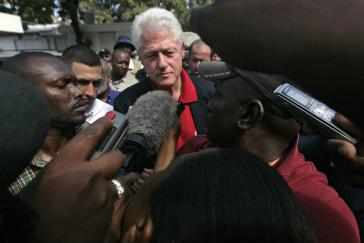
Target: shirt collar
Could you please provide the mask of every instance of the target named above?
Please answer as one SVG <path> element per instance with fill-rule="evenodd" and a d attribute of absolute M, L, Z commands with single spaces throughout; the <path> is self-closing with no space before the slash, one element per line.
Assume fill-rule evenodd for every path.
<path fill-rule="evenodd" d="M 298 146 L 299 139 L 299 135 L 298 134 L 295 138 L 289 151 L 282 157 L 281 158 L 273 167 L 277 168 L 282 176 L 291 174 L 291 171 L 292 161 L 295 161 L 299 155 Z"/>
<path fill-rule="evenodd" d="M 190 78 L 187 73 L 184 69 L 183 70 L 182 68 L 180 78 L 181 76 L 181 92 L 180 97 L 178 101 L 180 101 L 184 103 L 188 103 L 197 102 L 198 99 L 196 89 Z"/>
<path fill-rule="evenodd" d="M 39 168 L 42 168 L 49 162 L 45 160 L 40 157 L 34 156 L 30 164 Z"/>
<path fill-rule="evenodd" d="M 192 81 L 187 73 L 183 68 L 181 71 L 180 78 L 181 76 L 181 92 L 178 102 L 189 103 L 197 102 L 198 98 L 197 94 L 196 89 Z M 150 82 L 152 90 L 156 90 L 156 88 L 151 79 Z"/>

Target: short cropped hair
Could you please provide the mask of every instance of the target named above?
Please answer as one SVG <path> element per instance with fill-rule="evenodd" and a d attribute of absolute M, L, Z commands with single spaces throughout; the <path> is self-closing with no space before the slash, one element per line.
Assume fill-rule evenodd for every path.
<path fill-rule="evenodd" d="M 82 45 L 74 45 L 65 49 L 62 54 L 62 58 L 70 65 L 74 62 L 76 62 L 84 64 L 92 67 L 101 65 L 100 58 L 93 50 L 86 46 Z"/>
<path fill-rule="evenodd" d="M 180 157 L 174 162 L 176 167 L 153 189 L 150 200 L 150 209 L 153 227 L 152 243 L 161 242 L 188 242 L 192 243 L 203 242 L 209 243 L 228 242 L 271 242 L 314 243 L 315 239 L 314 233 L 309 223 L 290 188 L 276 170 L 257 157 L 242 151 L 227 149 L 213 149 Z"/>
<path fill-rule="evenodd" d="M 200 44 L 201 43 L 206 44 L 200 39 L 196 39 L 198 40 L 193 41 L 188 49 L 188 55 L 191 56 L 191 53 L 194 46 Z"/>
<path fill-rule="evenodd" d="M 112 59 L 114 59 L 114 56 L 115 54 L 121 52 L 119 53 L 124 53 L 128 55 L 129 57 L 130 58 L 131 58 L 131 54 L 129 49 L 124 47 L 121 47 L 119 48 L 114 49 L 113 53 L 112 51 Z"/>
<path fill-rule="evenodd" d="M 56 59 L 60 57 L 56 56 L 55 56 L 49 53 L 43 52 L 22 52 L 8 59 L 4 64 L 2 68 L 4 70 L 15 74 L 29 81 L 32 81 L 37 78 L 36 75 L 31 67 L 32 65 L 36 65 L 37 61 L 36 62 L 37 58 L 38 60 L 42 58 L 50 58 L 50 59 L 54 58 Z M 61 58 L 60 61 L 64 62 Z"/>
<path fill-rule="evenodd" d="M 176 41 L 183 43 L 182 34 L 183 33 L 182 28 L 179 22 L 173 13 L 167 10 L 160 8 L 151 8 L 138 15 L 135 19 L 132 25 L 131 32 L 132 41 L 135 45 L 138 52 L 142 46 L 141 37 L 144 31 L 153 32 L 159 32 L 164 29 L 171 33 L 174 37 Z"/>

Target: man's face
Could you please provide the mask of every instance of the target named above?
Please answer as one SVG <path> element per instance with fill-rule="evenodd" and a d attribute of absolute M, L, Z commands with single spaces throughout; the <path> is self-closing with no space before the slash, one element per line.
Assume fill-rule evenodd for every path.
<path fill-rule="evenodd" d="M 112 57 L 111 59 L 111 54 L 108 53 L 104 55 L 103 58 L 107 63 L 111 63 Z"/>
<path fill-rule="evenodd" d="M 222 61 L 221 57 L 216 53 L 214 53 L 211 58 L 211 61 Z"/>
<path fill-rule="evenodd" d="M 182 68 L 182 61 L 184 54 L 183 49 L 181 43 L 175 40 L 171 33 L 164 31 L 156 33 L 144 32 L 141 37 L 142 46 L 140 49 L 140 53 L 141 61 L 144 66 L 146 72 L 156 87 L 160 89 L 168 89 L 168 88 L 176 85 L 179 79 Z"/>
<path fill-rule="evenodd" d="M 89 66 L 85 64 L 77 62 L 73 62 L 72 65 L 72 69 L 77 78 L 76 85 L 78 87 L 83 91 L 84 91 L 86 98 L 88 101 L 90 107 L 97 95 L 97 90 L 99 86 L 102 79 L 102 69 L 101 65 L 99 66 Z"/>
<path fill-rule="evenodd" d="M 207 138 L 211 141 L 216 145 L 220 147 L 230 147 L 235 146 L 240 138 L 241 134 L 241 130 L 238 129 L 237 125 L 238 117 L 237 113 L 241 100 L 239 96 L 239 88 L 231 81 L 226 81 L 216 86 L 216 95 L 209 101 L 208 106 L 208 125 Z"/>
<path fill-rule="evenodd" d="M 193 45 L 190 56 L 189 55 L 188 66 L 192 72 L 192 73 L 196 73 L 197 71 L 197 69 L 201 62 L 206 61 L 210 61 L 211 59 L 211 48 L 203 43 L 199 43 L 194 45 Z"/>
<path fill-rule="evenodd" d="M 88 107 L 88 101 L 82 98 L 83 96 L 83 91 L 76 87 L 74 83 L 76 78 L 69 66 L 64 62 L 55 57 L 53 58 L 40 59 L 35 67 L 29 67 L 34 68 L 34 72 L 36 75 L 36 79 L 32 82 L 40 91 L 46 100 L 50 110 L 52 126 L 60 127 L 74 126 L 78 125 L 85 121 L 85 117 L 84 113 Z"/>
<path fill-rule="evenodd" d="M 112 64 L 112 68 L 113 76 L 119 79 L 123 78 L 126 74 L 128 70 L 130 59 L 130 58 L 129 54 L 123 51 L 119 51 L 117 50 L 113 53 Z"/>

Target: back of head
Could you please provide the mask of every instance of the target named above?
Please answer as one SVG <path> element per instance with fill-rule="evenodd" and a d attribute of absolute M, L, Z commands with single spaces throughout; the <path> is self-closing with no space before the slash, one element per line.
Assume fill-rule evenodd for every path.
<path fill-rule="evenodd" d="M 159 32 L 162 30 L 170 32 L 175 37 L 176 41 L 182 42 L 182 36 L 183 32 L 180 24 L 177 19 L 172 12 L 161 8 L 151 8 L 138 15 L 135 19 L 132 25 L 131 34 L 132 39 L 138 51 L 142 47 L 141 38 L 143 32 Z"/>
<path fill-rule="evenodd" d="M 100 60 L 100 58 L 93 50 L 86 46 L 82 45 L 74 45 L 65 49 L 62 54 L 62 58 L 70 65 L 74 62 L 76 62 L 84 64 L 92 67 L 101 65 Z"/>
<path fill-rule="evenodd" d="M 153 191 L 150 201 L 150 208 L 153 225 L 153 237 L 151 242 L 273 242 L 315 242 L 313 231 L 288 186 L 283 179 L 275 170 L 253 155 L 238 151 L 216 149 L 188 155 L 176 160 L 175 163 L 179 163 L 171 173 Z"/>
<path fill-rule="evenodd" d="M 2 99 L 2 103 L 0 107 L 0 134 L 1 139 L 0 146 L 0 185 L 1 189 L 5 187 L 13 181 L 30 161 L 36 152 L 41 146 L 49 127 L 49 116 L 47 106 L 41 95 L 32 87 L 30 83 L 15 75 L 4 71 L 0 71 L 0 96 Z"/>

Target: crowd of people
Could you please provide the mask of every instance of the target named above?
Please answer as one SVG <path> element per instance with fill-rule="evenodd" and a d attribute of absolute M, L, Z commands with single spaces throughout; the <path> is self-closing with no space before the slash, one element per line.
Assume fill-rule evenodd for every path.
<path fill-rule="evenodd" d="M 135 17 L 130 36 L 120 35 L 111 51 L 104 48 L 97 53 L 85 45 L 71 45 L 58 56 L 43 52 L 23 52 L 7 59 L 0 69 L 0 93 L 4 103 L 0 107 L 0 128 L 2 140 L 0 144 L 0 242 L 246 242 L 359 243 L 364 236 L 364 162 L 361 144 L 361 108 L 349 106 L 354 101 L 360 104 L 362 96 L 357 96 L 357 79 L 361 74 L 356 62 L 347 57 L 358 56 L 351 51 L 352 43 L 361 39 L 353 26 L 344 38 L 336 25 L 324 22 L 342 6 L 338 2 L 323 13 L 325 3 L 304 4 L 300 1 L 229 1 L 217 0 L 212 5 L 194 10 L 188 19 L 192 29 L 202 37 L 191 42 L 186 51 L 181 25 L 172 12 L 159 8 L 150 8 Z M 270 98 L 270 94 L 284 83 L 302 86 L 339 111 L 333 122 L 358 140 L 357 144 L 324 136 Z M 146 169 L 119 172 L 133 158 L 117 149 L 93 157 L 95 149 L 102 147 L 115 129 L 113 125 L 119 112 L 132 118 L 131 112 L 141 120 L 156 119 L 146 128 L 164 136 L 161 147 L 146 158 Z M 163 106 L 159 103 L 151 103 L 148 111 L 137 108 L 138 101 L 155 91 L 165 93 L 179 118 L 164 129 L 167 110 L 156 116 L 151 107 Z M 343 13 L 353 21 L 364 7 L 359 4 Z M 348 84 L 343 85 L 341 78 L 346 75 Z M 327 74 L 328 68 L 338 68 Z M 307 23 L 306 14 L 312 17 Z"/>

